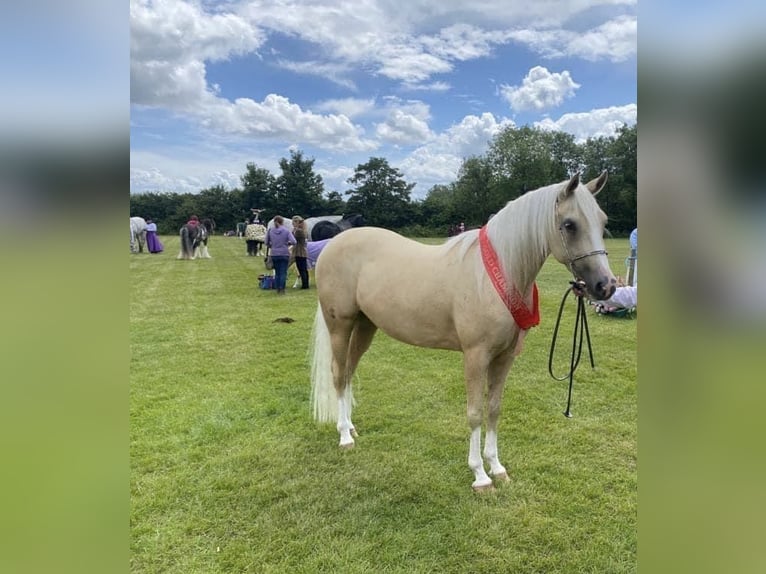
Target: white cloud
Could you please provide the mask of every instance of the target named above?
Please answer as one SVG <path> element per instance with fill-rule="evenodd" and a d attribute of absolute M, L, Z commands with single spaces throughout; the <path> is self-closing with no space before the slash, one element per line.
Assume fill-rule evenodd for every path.
<path fill-rule="evenodd" d="M 630 126 L 635 124 L 637 120 L 637 104 L 631 104 L 625 105 L 592 110 L 588 112 L 563 114 L 557 121 L 547 118 L 534 124 L 537 128 L 554 131 L 562 131 L 573 134 L 577 142 L 582 142 L 591 137 L 612 137 L 620 126 L 626 124 Z"/>
<path fill-rule="evenodd" d="M 237 157 L 236 162 L 224 161 L 212 149 L 168 152 L 164 157 L 131 154 L 131 189 L 156 183 L 174 191 L 192 191 L 231 180 L 258 156 L 237 153 L 240 145 L 269 148 L 269 159 L 263 166 L 277 174 L 278 160 L 289 146 L 335 151 L 344 167 L 328 162 L 316 170 L 327 179 L 346 178 L 354 172 L 346 165 L 366 162 L 367 151 L 380 150 L 383 142 L 420 147 L 397 163 L 410 181 L 418 181 L 418 191 L 424 193 L 431 184 L 453 180 L 465 156 L 484 153 L 491 137 L 511 120 L 495 118 L 480 101 L 462 108 L 475 111 L 439 134 L 433 131 L 430 107 L 425 102 L 386 96 L 408 90 L 427 100 L 431 92 L 447 92 L 453 83 L 463 91 L 470 90 L 448 75 L 462 62 L 492 57 L 497 47 L 512 41 L 524 44 L 546 57 L 572 56 L 592 60 L 621 61 L 635 54 L 636 21 L 634 16 L 621 16 L 606 22 L 596 20 L 602 6 L 633 5 L 636 0 L 580 0 L 564 3 L 552 0 L 510 4 L 505 0 L 478 0 L 468 7 L 462 0 L 421 0 L 403 3 L 397 0 L 279 0 L 214 2 L 206 0 L 131 0 L 131 101 L 136 111 L 148 106 L 160 110 L 159 117 L 175 126 L 182 117 L 186 128 L 203 140 L 219 140 L 221 149 Z M 373 93 L 370 97 L 328 99 L 311 106 L 297 104 L 297 96 L 272 86 L 270 95 L 227 100 L 225 77 L 215 76 L 220 87 L 208 80 L 210 63 L 255 55 L 264 63 L 333 81 L 332 95 Z M 514 109 L 540 110 L 559 104 L 579 87 L 566 71 L 556 74 L 539 67 L 540 77 L 530 73 L 520 86 L 503 86 L 501 90 Z M 590 135 L 608 131 L 631 114 L 625 106 L 543 120 L 538 126 Z M 592 22 L 579 33 L 565 27 L 571 22 Z M 280 51 L 282 37 L 290 37 L 290 50 Z M 384 147 L 380 154 L 396 153 Z M 362 92 L 373 84 L 375 92 Z M 318 91 L 313 100 L 326 96 Z"/>
<path fill-rule="evenodd" d="M 423 47 L 415 43 L 400 40 L 380 47 L 380 51 L 375 53 L 375 59 L 378 65 L 377 72 L 393 80 L 400 80 L 407 83 L 416 83 L 425 81 L 435 74 L 446 73 L 452 71 L 453 67 L 449 60 L 423 51 Z"/>
<path fill-rule="evenodd" d="M 317 146 L 322 149 L 333 149 L 358 151 L 375 149 L 378 145 L 373 141 L 363 138 L 363 129 L 353 124 L 346 116 L 337 114 L 321 115 L 304 110 L 287 98 L 274 94 L 268 94 L 261 103 L 248 98 L 240 98 L 231 103 L 224 100 L 219 100 L 205 108 L 203 124 L 207 127 L 218 131 L 275 140 L 290 141 Z"/>
<path fill-rule="evenodd" d="M 416 149 L 400 163 L 399 167 L 409 181 L 418 182 L 415 195 L 424 195 L 432 185 L 454 180 L 462 164 L 464 158 L 485 153 L 493 137 L 507 126 L 515 125 L 511 120 L 504 118 L 498 121 L 491 113 L 484 113 L 480 116 L 469 115 L 436 136 L 426 144 Z"/>
<path fill-rule="evenodd" d="M 278 60 L 277 65 L 282 68 L 297 73 L 315 76 L 323 78 L 343 87 L 356 91 L 356 86 L 354 82 L 346 77 L 351 68 L 346 64 L 342 64 L 326 62 L 309 61 L 299 62 L 293 62 L 285 60 Z"/>
<path fill-rule="evenodd" d="M 463 23 L 453 25 L 440 30 L 438 34 L 431 36 L 424 36 L 419 38 L 420 44 L 432 54 L 451 60 L 464 61 L 488 56 L 491 52 L 493 45 L 505 43 L 509 38 L 509 33 L 490 30 L 486 30 Z"/>
<path fill-rule="evenodd" d="M 131 65 L 131 102 L 140 105 L 166 105 L 181 109 L 188 109 L 197 105 L 210 93 L 206 85 L 204 61 L 225 60 L 233 55 L 244 54 L 257 50 L 265 38 L 263 33 L 239 16 L 230 13 L 222 14 L 206 14 L 199 6 L 178 0 L 167 0 L 156 2 L 145 0 L 135 0 L 130 3 Z"/>
<path fill-rule="evenodd" d="M 285 155 L 284 151 L 279 149 L 256 150 L 248 149 L 247 151 L 222 149 L 214 145 L 201 147 L 181 146 L 169 147 L 154 151 L 132 149 L 130 155 L 130 188 L 132 193 L 153 191 L 185 193 L 197 193 L 202 189 L 217 185 L 233 188 L 241 185 L 240 176 L 244 173 L 248 162 L 254 162 L 260 167 L 267 169 L 274 174 L 280 173 L 279 158 Z"/>
<path fill-rule="evenodd" d="M 422 84 L 420 83 L 411 84 L 405 82 L 402 86 L 403 90 L 416 91 L 421 91 L 444 92 L 448 91 L 451 87 L 450 83 L 440 81 Z"/>
<path fill-rule="evenodd" d="M 521 86 L 515 86 L 501 85 L 500 90 L 502 96 L 511 106 L 515 111 L 538 110 L 543 110 L 561 105 L 566 98 L 573 97 L 575 90 L 581 86 L 573 81 L 569 72 L 565 71 L 561 73 L 550 73 L 546 67 L 537 66 L 530 69 Z"/>
<path fill-rule="evenodd" d="M 364 99 L 358 98 L 343 98 L 341 99 L 332 99 L 321 102 L 314 107 L 317 111 L 324 112 L 335 112 L 346 116 L 351 119 L 370 114 L 375 108 L 375 98 Z"/>
<path fill-rule="evenodd" d="M 389 113 L 394 110 L 398 110 L 414 116 L 421 120 L 428 121 L 431 117 L 430 108 L 428 104 L 420 100 L 404 100 L 396 96 L 386 96 L 383 98 L 384 104 L 384 108 Z"/>
<path fill-rule="evenodd" d="M 570 56 L 578 56 L 590 61 L 595 61 L 605 57 L 616 62 L 623 61 L 636 54 L 637 46 L 637 21 L 635 17 L 629 16 L 622 17 L 609 21 L 594 29 L 582 35 L 577 35 L 570 39 L 566 47 L 566 53 Z"/>
<path fill-rule="evenodd" d="M 515 40 L 527 45 L 532 49 L 547 58 L 578 57 L 591 61 L 608 60 L 615 62 L 623 61 L 635 55 L 637 48 L 637 21 L 635 16 L 624 15 L 583 33 L 562 29 L 541 29 L 531 28 L 514 31 L 509 35 Z"/>
<path fill-rule="evenodd" d="M 377 124 L 376 133 L 380 139 L 392 143 L 402 145 L 418 144 L 428 140 L 431 136 L 431 132 L 426 121 L 416 116 L 397 109 L 392 111 L 385 122 Z"/>
<path fill-rule="evenodd" d="M 245 97 L 232 102 L 218 96 L 216 88 L 207 86 L 205 61 L 223 59 L 258 49 L 264 36 L 241 17 L 230 13 L 210 14 L 203 12 L 200 6 L 176 0 L 153 2 L 138 0 L 131 4 L 131 103 L 138 105 L 160 107 L 190 116 L 207 129 L 224 133 L 246 135 L 269 139 L 280 139 L 314 145 L 326 149 L 373 150 L 378 145 L 362 137 L 364 130 L 342 115 L 319 115 L 303 109 L 282 96 L 269 93 L 261 103 Z"/>

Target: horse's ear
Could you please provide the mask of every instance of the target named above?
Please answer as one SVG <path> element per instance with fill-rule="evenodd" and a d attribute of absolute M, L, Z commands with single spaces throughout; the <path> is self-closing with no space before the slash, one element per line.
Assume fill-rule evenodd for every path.
<path fill-rule="evenodd" d="M 559 199 L 563 200 L 570 196 L 580 184 L 580 173 L 576 172 L 571 178 L 564 188 L 559 194 Z"/>
<path fill-rule="evenodd" d="M 591 192 L 595 196 L 603 189 L 606 183 L 608 176 L 607 170 L 604 170 L 599 176 L 599 177 L 592 180 L 585 185 Z"/>

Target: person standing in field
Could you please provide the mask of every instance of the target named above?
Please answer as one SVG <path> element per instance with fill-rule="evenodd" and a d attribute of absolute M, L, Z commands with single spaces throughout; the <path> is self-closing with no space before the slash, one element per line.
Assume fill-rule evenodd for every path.
<path fill-rule="evenodd" d="M 292 217 L 293 229 L 293 233 L 296 240 L 296 244 L 293 248 L 293 255 L 301 281 L 301 289 L 309 289 L 308 257 L 307 244 L 307 237 L 304 220 L 301 216 L 296 215 Z"/>
<path fill-rule="evenodd" d="M 258 225 L 255 221 L 255 217 L 250 217 L 247 222 L 244 232 L 244 236 L 246 243 L 246 252 L 248 256 L 255 256 L 258 254 L 257 237 L 258 231 L 257 229 Z"/>
<path fill-rule="evenodd" d="M 157 232 L 157 225 L 151 218 L 147 218 L 147 230 L 146 228 L 147 247 L 150 253 L 159 253 L 163 251 L 164 247 L 158 237 Z"/>
<path fill-rule="evenodd" d="M 278 214 L 274 219 L 274 227 L 267 230 L 266 237 L 267 257 L 271 255 L 274 267 L 275 275 L 275 286 L 278 295 L 284 295 L 287 276 L 287 269 L 289 261 L 289 245 L 296 245 L 296 240 L 292 232 L 284 227 L 284 218 Z"/>

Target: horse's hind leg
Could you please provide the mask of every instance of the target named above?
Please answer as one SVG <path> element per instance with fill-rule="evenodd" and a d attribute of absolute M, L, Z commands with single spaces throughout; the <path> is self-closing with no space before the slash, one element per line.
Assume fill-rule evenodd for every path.
<path fill-rule="evenodd" d="M 332 367 L 333 383 L 335 388 L 338 405 L 337 429 L 340 435 L 340 447 L 345 448 L 350 448 L 354 446 L 354 441 L 351 435 L 352 426 L 350 419 L 353 398 L 350 385 L 348 383 L 347 360 L 351 335 L 353 330 L 354 323 L 353 319 L 333 319 L 332 324 L 328 323 L 332 353 Z"/>
<path fill-rule="evenodd" d="M 340 435 L 340 446 L 344 448 L 350 448 L 354 446 L 353 435 L 357 434 L 351 419 L 351 415 L 353 404 L 352 377 L 361 356 L 369 347 L 376 330 L 375 326 L 365 317 L 360 315 L 355 319 L 336 319 L 331 330 L 331 344 L 333 353 L 332 370 L 334 383 L 338 400 L 338 411 L 337 428 Z"/>
<path fill-rule="evenodd" d="M 496 480 L 505 481 L 509 480 L 506 469 L 499 461 L 497 442 L 497 429 L 502 403 L 502 397 L 506 379 L 514 360 L 514 355 L 512 351 L 508 352 L 496 358 L 490 363 L 488 373 L 488 393 L 487 424 L 484 451 L 484 457 L 490 467 L 490 473 Z"/>
<path fill-rule="evenodd" d="M 346 369 L 347 373 L 348 388 L 351 389 L 352 385 L 352 379 L 360 360 L 362 356 L 369 348 L 376 332 L 377 328 L 365 315 L 361 314 L 358 317 L 350 339 L 348 352 Z M 355 428 L 350 418 L 353 405 L 353 396 L 351 396 L 351 400 L 348 404 L 348 423 L 350 426 L 350 434 L 356 438 L 357 434 Z"/>

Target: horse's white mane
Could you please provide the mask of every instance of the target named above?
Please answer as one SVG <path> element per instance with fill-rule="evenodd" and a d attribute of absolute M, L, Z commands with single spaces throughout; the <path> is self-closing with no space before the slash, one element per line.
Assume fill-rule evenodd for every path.
<path fill-rule="evenodd" d="M 548 255 L 548 239 L 551 227 L 555 224 L 555 206 L 557 194 L 566 181 L 531 191 L 509 202 L 493 216 L 486 226 L 489 238 L 502 264 L 507 277 L 522 289 L 526 289 L 534 279 L 533 274 L 537 273 L 542 263 Z M 464 259 L 475 244 L 478 249 L 479 230 L 473 229 L 449 239 L 443 246 L 447 251 L 456 250 L 457 259 Z M 486 273 L 478 273 L 482 281 L 488 281 Z"/>
<path fill-rule="evenodd" d="M 530 274 L 536 274 L 549 253 L 548 239 L 552 228 L 555 224 L 556 199 L 560 189 L 568 181 L 564 181 L 531 191 L 507 203 L 487 224 L 488 235 L 504 267 L 505 273 L 521 289 L 528 287 L 534 279 Z"/>

